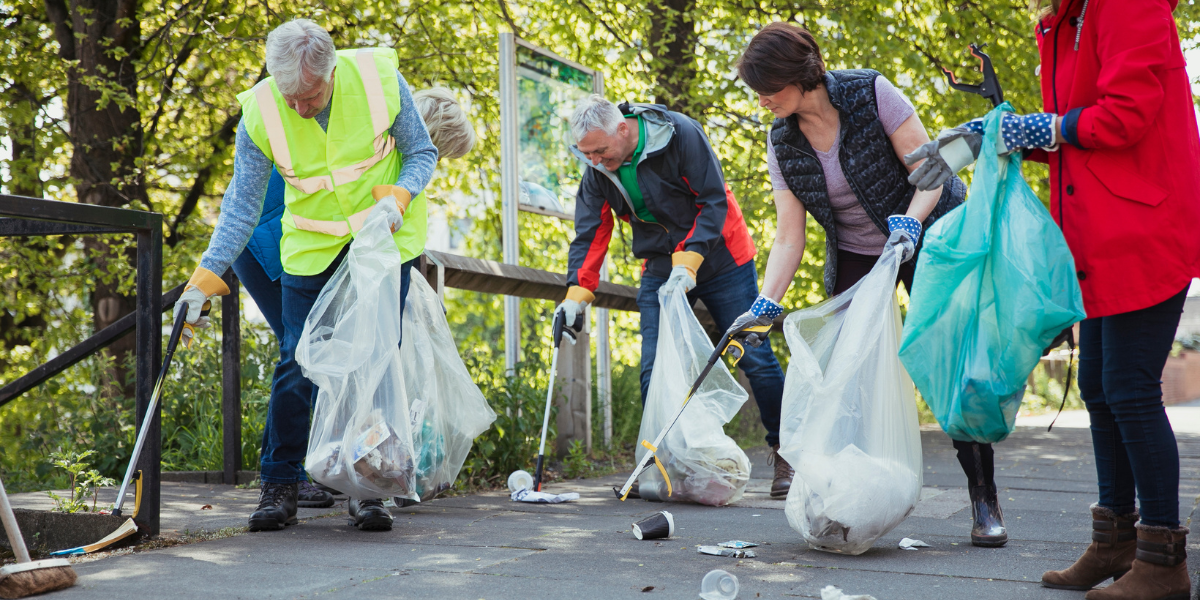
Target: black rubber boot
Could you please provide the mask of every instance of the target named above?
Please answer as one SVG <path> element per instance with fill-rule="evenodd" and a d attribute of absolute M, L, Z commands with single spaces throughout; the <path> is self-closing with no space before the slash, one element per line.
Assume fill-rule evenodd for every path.
<path fill-rule="evenodd" d="M 287 484 L 269 483 L 263 482 L 260 488 L 260 501 L 256 510 L 249 518 L 249 531 L 253 532 L 258 531 L 281 530 L 287 525 L 296 524 L 298 483 Z"/>
<path fill-rule="evenodd" d="M 393 523 L 393 518 L 390 512 L 383 505 L 383 499 L 366 499 L 362 500 L 350 499 L 349 504 L 349 512 L 350 518 L 347 523 L 363 531 L 391 531 Z"/>
<path fill-rule="evenodd" d="M 1007 534 L 998 500 L 996 487 L 991 485 L 969 487 L 969 491 L 974 521 L 971 533 L 971 539 L 972 545 L 982 547 L 1003 547 L 1008 540 Z"/>
<path fill-rule="evenodd" d="M 298 484 L 297 506 L 307 508 L 325 508 L 332 507 L 334 503 L 333 495 L 319 488 L 313 484 L 307 481 L 303 481 Z"/>

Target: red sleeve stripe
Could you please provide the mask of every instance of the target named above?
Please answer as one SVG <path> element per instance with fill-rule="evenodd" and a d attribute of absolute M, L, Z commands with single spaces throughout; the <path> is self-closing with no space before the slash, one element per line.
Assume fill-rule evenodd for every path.
<path fill-rule="evenodd" d="M 610 206 L 606 200 L 601 209 L 601 223 L 597 229 L 590 245 L 583 263 L 576 274 L 580 286 L 594 292 L 598 286 L 600 271 L 606 255 L 613 229 L 613 218 Z"/>
<path fill-rule="evenodd" d="M 698 213 L 693 222 L 693 225 L 681 242 L 677 245 L 673 251 L 676 252 L 684 251 L 684 246 L 693 235 L 695 231 L 700 212 L 698 212 L 703 210 L 703 206 L 698 204 L 697 205 Z M 698 193 L 694 191 L 686 177 L 681 177 L 688 189 L 693 195 L 698 197 Z"/>
<path fill-rule="evenodd" d="M 731 189 L 726 184 L 727 208 L 726 220 L 723 227 L 722 234 L 725 243 L 736 264 L 740 266 L 753 259 L 757 253 L 756 245 L 750 235 L 738 203 Z"/>

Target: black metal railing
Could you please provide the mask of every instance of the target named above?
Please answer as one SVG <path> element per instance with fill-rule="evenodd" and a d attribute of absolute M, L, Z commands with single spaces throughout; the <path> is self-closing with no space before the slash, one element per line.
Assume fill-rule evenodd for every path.
<path fill-rule="evenodd" d="M 135 234 L 136 241 L 135 311 L 0 389 L 0 407 L 38 384 L 109 345 L 133 328 L 135 337 L 135 376 L 136 420 L 140 428 L 150 401 L 155 374 L 162 353 L 161 316 L 165 301 L 178 297 L 181 287 L 170 291 L 164 299 L 162 292 L 162 216 L 156 213 L 0 194 L 0 218 L 0 236 L 22 236 L 118 234 Z M 147 445 L 140 457 L 138 467 L 143 473 L 143 496 L 138 518 L 139 528 L 152 536 L 159 532 L 161 443 L 160 436 L 160 415 L 153 415 Z"/>

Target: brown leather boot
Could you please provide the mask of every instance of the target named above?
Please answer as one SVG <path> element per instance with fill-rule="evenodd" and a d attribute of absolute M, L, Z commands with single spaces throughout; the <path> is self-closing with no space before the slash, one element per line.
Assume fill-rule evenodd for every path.
<path fill-rule="evenodd" d="M 1191 584 L 1186 564 L 1187 527 L 1175 529 L 1143 525 L 1140 521 L 1137 526 L 1137 550 L 1130 571 L 1108 587 L 1090 591 L 1085 596 L 1085 600 L 1189 600 Z"/>
<path fill-rule="evenodd" d="M 794 470 L 786 460 L 778 454 L 779 445 L 770 447 L 772 451 L 768 458 L 768 464 L 774 466 L 774 475 L 770 493 L 770 497 L 775 498 L 785 498 L 789 492 L 794 474 Z"/>
<path fill-rule="evenodd" d="M 1135 512 L 1120 516 L 1109 509 L 1093 504 L 1091 508 L 1093 519 L 1092 542 L 1081 557 L 1068 569 L 1057 571 L 1048 571 L 1042 575 L 1042 586 L 1050 588 L 1072 590 L 1088 590 L 1109 578 L 1118 579 L 1131 568 L 1137 543 L 1135 524 L 1140 516 Z"/>

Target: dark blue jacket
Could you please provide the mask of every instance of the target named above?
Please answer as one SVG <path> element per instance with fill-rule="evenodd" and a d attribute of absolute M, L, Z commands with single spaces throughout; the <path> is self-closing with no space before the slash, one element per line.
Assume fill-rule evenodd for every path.
<path fill-rule="evenodd" d="M 285 206 L 284 199 L 284 182 L 277 170 L 273 169 L 269 182 L 259 223 L 254 230 L 246 247 L 260 264 L 273 282 L 279 280 L 283 272 L 280 254 L 280 241 L 282 236 L 281 217 Z"/>

